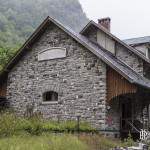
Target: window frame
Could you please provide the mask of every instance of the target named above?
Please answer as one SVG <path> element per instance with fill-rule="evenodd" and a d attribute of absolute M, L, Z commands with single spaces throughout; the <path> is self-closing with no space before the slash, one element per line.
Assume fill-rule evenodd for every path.
<path fill-rule="evenodd" d="M 58 103 L 58 96 L 59 98 L 58 92 L 54 91 L 47 91 L 43 93 L 42 96 L 42 104 L 54 104 Z M 48 97 L 52 97 L 49 99 L 48 101 Z"/>
<path fill-rule="evenodd" d="M 45 49 L 39 52 L 38 53 L 38 57 L 37 55 L 38 59 L 38 62 L 46 61 L 58 59 L 63 59 L 67 57 L 67 52 L 66 48 L 62 47 L 51 47 L 46 49 Z M 53 53 L 53 57 L 52 55 Z"/>

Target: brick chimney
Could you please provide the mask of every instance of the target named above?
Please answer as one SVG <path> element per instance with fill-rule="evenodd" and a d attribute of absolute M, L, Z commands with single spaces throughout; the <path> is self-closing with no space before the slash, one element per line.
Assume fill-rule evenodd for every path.
<path fill-rule="evenodd" d="M 98 19 L 98 24 L 102 26 L 110 32 L 111 20 L 108 16 L 107 18 Z"/>

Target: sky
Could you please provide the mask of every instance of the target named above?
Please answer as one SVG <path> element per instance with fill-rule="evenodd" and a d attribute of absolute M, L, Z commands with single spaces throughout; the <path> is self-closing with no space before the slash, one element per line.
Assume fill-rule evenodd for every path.
<path fill-rule="evenodd" d="M 122 39 L 126 39 L 130 38 L 146 36 L 150 36 L 150 0 L 79 0 L 81 4 L 84 11 L 89 19 L 92 20 L 97 21 L 97 19 L 108 17 L 112 18 L 111 19 L 111 32 L 115 35 Z"/>

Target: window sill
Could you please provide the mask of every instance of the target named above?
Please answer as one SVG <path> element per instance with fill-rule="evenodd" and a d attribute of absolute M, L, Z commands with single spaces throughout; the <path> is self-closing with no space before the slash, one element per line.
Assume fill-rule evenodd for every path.
<path fill-rule="evenodd" d="M 41 105 L 49 105 L 54 104 L 58 104 L 58 102 L 57 102 L 51 101 L 53 102 L 42 102 Z"/>

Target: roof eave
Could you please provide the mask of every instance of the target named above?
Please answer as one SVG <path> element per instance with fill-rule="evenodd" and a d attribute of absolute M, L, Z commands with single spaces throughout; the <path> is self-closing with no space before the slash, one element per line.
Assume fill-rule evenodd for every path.
<path fill-rule="evenodd" d="M 142 87 L 146 89 L 149 89 L 150 91 L 150 86 L 148 86 L 144 84 L 136 82 L 133 83 L 136 85 Z"/>
<path fill-rule="evenodd" d="M 145 45 L 149 45 L 150 43 L 150 42 L 145 42 L 141 43 L 129 44 L 128 45 L 136 47 L 135 46 Z"/>
<path fill-rule="evenodd" d="M 83 34 L 88 27 L 90 26 L 93 21 L 91 19 L 86 25 L 79 33 L 79 34 Z"/>

